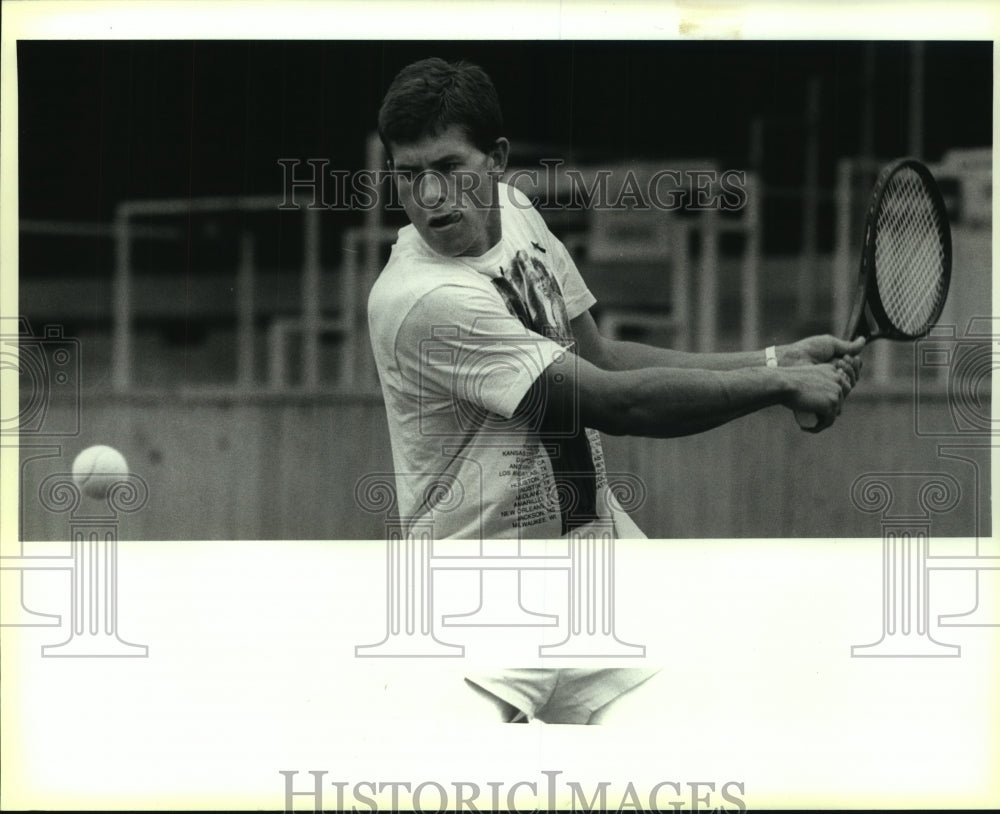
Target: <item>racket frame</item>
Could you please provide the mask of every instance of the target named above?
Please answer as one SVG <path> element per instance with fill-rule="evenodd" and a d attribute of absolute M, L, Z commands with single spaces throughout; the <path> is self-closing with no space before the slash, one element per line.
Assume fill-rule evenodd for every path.
<path fill-rule="evenodd" d="M 869 341 L 880 338 L 908 341 L 924 336 L 936 323 L 947 299 L 952 267 L 952 244 L 949 218 L 940 190 L 930 170 L 917 159 L 907 157 L 896 160 L 881 170 L 871 194 L 866 216 L 863 246 L 857 287 L 851 313 L 843 337 L 849 340 L 863 336 Z M 913 335 L 894 326 L 886 313 L 878 291 L 875 269 L 875 260 L 878 216 L 891 179 L 903 169 L 910 169 L 919 175 L 923 181 L 943 226 L 942 230 L 944 257 L 944 293 L 922 332 Z"/>
<path fill-rule="evenodd" d="M 940 190 L 930 170 L 917 159 L 905 157 L 888 164 L 880 171 L 870 196 L 866 214 L 864 235 L 858 280 L 852 307 L 843 338 L 849 341 L 864 335 L 867 342 L 882 338 L 905 341 L 911 341 L 927 334 L 936 323 L 947 299 L 952 267 L 952 245 L 950 223 Z M 944 282 L 944 294 L 940 299 L 924 330 L 917 334 L 907 333 L 893 325 L 886 312 L 878 292 L 875 263 L 878 215 L 890 181 L 902 169 L 911 169 L 921 177 L 943 226 Z M 819 416 L 795 410 L 796 419 L 801 429 L 812 430 L 820 424 Z"/>

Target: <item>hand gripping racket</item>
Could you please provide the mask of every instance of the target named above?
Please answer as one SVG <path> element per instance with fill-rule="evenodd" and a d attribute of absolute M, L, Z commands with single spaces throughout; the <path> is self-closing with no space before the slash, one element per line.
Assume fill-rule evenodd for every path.
<path fill-rule="evenodd" d="M 863 336 L 869 341 L 881 338 L 912 341 L 926 334 L 936 324 L 946 300 L 951 276 L 951 234 L 944 202 L 933 176 L 926 166 L 914 159 L 904 157 L 882 169 L 873 188 L 867 212 L 859 276 L 854 301 L 844 336 L 848 341 Z M 817 416 L 797 411 L 796 418 L 803 428 L 814 428 L 819 420 Z"/>

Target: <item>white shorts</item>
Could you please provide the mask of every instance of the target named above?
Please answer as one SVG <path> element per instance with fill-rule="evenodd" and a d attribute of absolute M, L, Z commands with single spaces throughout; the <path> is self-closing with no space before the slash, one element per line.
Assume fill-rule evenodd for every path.
<path fill-rule="evenodd" d="M 467 675 L 465 679 L 520 710 L 530 720 L 537 719 L 547 723 L 586 724 L 596 711 L 657 673 L 659 669 L 623 668 L 525 668 L 499 670 L 488 673 Z"/>

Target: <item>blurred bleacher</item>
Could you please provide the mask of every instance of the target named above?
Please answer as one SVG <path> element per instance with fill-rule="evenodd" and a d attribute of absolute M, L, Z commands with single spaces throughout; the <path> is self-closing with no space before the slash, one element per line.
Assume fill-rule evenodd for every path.
<path fill-rule="evenodd" d="M 139 389 L 377 392 L 364 321 L 367 292 L 386 259 L 402 216 L 374 209 L 358 217 L 308 208 L 304 202 L 292 210 L 265 196 L 121 203 L 113 224 L 85 224 L 30 221 L 21 224 L 20 312 L 37 325 L 55 323 L 84 341 L 83 386 L 124 391 Z M 722 172 L 712 160 L 671 160 L 561 166 L 552 174 L 524 153 L 507 176 L 536 201 L 553 230 L 565 241 L 597 299 L 594 314 L 605 335 L 700 351 L 751 349 L 821 331 L 841 332 L 853 287 L 868 191 L 880 162 L 842 160 L 832 196 L 836 203 L 835 246 L 827 253 L 773 255 L 762 252 L 763 214 L 769 193 L 766 179 L 745 172 L 734 181 L 745 193 L 738 209 L 718 206 L 719 182 L 702 184 L 714 205 L 695 206 L 699 173 Z M 933 167 L 948 202 L 954 236 L 956 272 L 943 321 L 963 322 L 990 301 L 991 150 L 954 151 Z M 871 370 L 883 387 L 907 373 L 908 351 L 878 342 Z M 643 206 L 629 190 L 647 191 L 657 172 L 656 201 L 685 203 L 679 207 Z M 595 190 L 598 173 L 605 173 L 603 205 L 579 206 L 579 190 Z M 369 139 L 370 166 L 381 166 L 378 139 Z"/>

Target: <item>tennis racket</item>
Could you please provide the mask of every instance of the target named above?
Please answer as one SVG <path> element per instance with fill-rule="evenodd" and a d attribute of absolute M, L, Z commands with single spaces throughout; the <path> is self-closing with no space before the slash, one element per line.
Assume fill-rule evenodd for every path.
<path fill-rule="evenodd" d="M 902 158 L 883 168 L 875 183 L 867 211 L 859 276 L 853 305 L 843 337 L 849 340 L 864 336 L 868 342 L 880 338 L 911 341 L 923 336 L 936 324 L 946 300 L 951 276 L 951 233 L 944 202 L 932 174 L 924 164 L 912 158 Z M 811 429 L 819 423 L 818 416 L 797 411 L 796 418 L 801 427 Z"/>

